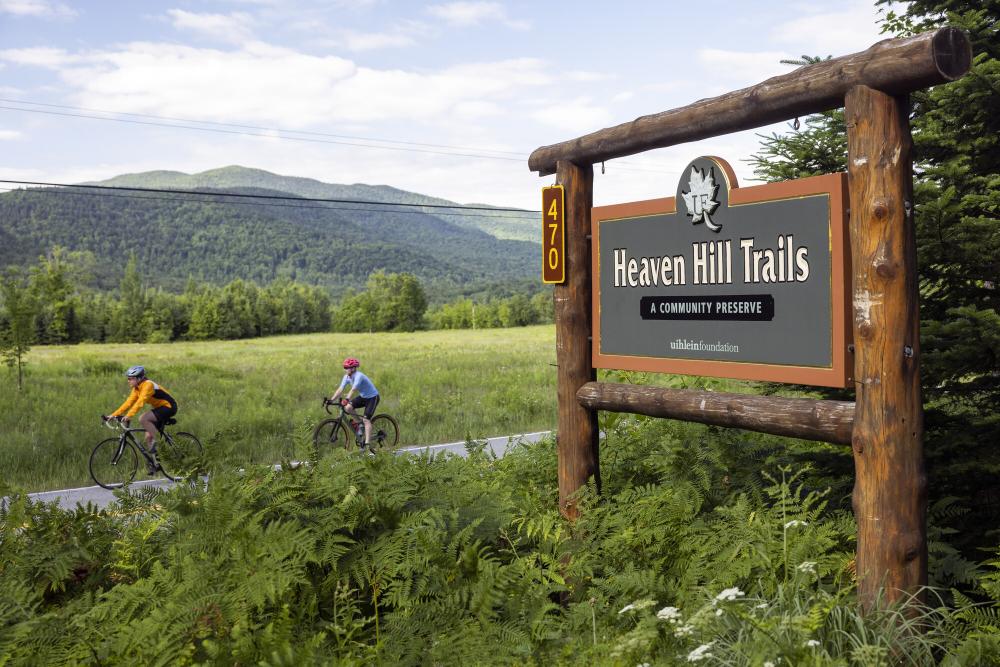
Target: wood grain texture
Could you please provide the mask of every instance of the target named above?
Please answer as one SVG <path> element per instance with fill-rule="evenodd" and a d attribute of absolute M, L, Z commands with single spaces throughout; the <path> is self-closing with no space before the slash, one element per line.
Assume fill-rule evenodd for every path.
<path fill-rule="evenodd" d="M 759 84 L 677 109 L 641 117 L 631 122 L 598 131 L 575 139 L 536 149 L 529 157 L 529 169 L 542 176 L 555 173 L 557 161 L 566 160 L 581 164 L 592 164 L 649 150 L 753 128 L 843 106 L 845 93 L 856 85 L 863 85 L 897 95 L 956 79 L 966 72 L 971 64 L 971 45 L 965 33 L 955 28 L 946 27 L 911 37 L 880 41 L 865 51 L 800 68 L 787 74 L 771 78 Z"/>
<path fill-rule="evenodd" d="M 632 413 L 749 430 L 778 435 L 850 445 L 854 416 L 854 402 L 747 395 L 734 393 L 685 390 L 627 384 L 590 382 L 581 387 L 577 394 L 577 400 L 590 409 Z"/>
<path fill-rule="evenodd" d="M 576 399 L 576 393 L 580 386 L 597 378 L 591 362 L 591 314 L 590 235 L 593 185 L 593 171 L 590 165 L 581 167 L 569 162 L 559 161 L 557 182 L 565 187 L 566 221 L 566 282 L 554 287 L 558 387 L 557 391 L 558 429 L 557 433 L 559 501 L 561 510 L 566 518 L 575 519 L 578 511 L 571 497 L 593 477 L 599 489 L 600 483 L 597 413 L 580 405 Z"/>
<path fill-rule="evenodd" d="M 869 607 L 877 601 L 879 588 L 885 587 L 884 602 L 892 602 L 918 591 L 927 581 L 926 508 L 927 481 L 922 448 L 923 418 L 919 372 L 919 321 L 912 191 L 911 139 L 908 120 L 909 100 L 859 85 L 848 92 L 844 105 L 848 136 L 848 168 L 850 207 L 850 232 L 853 267 L 853 318 L 855 353 L 856 409 L 852 443 L 856 474 L 853 504 L 858 527 L 857 568 L 861 603 Z"/>

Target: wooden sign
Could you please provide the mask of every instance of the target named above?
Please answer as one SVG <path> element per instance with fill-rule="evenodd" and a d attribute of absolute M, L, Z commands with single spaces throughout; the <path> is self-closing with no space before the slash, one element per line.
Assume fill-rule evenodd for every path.
<path fill-rule="evenodd" d="M 593 366 L 842 387 L 849 384 L 853 365 L 847 349 L 849 345 L 846 174 L 836 174 L 739 189 L 733 169 L 720 158 L 704 157 L 692 161 L 683 172 L 674 197 L 592 209 Z"/>
<path fill-rule="evenodd" d="M 565 197 L 563 185 L 542 188 L 542 234 L 543 238 L 542 249 L 542 279 L 545 284 L 562 284 L 565 280 Z"/>

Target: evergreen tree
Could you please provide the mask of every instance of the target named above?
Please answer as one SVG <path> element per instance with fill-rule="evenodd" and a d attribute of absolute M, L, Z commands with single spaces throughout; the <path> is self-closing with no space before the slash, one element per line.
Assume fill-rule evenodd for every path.
<path fill-rule="evenodd" d="M 972 71 L 958 81 L 914 93 L 911 125 L 914 144 L 915 198 L 921 321 L 922 387 L 925 403 L 926 448 L 932 498 L 959 497 L 970 513 L 955 523 L 960 543 L 969 549 L 995 538 L 983 534 L 997 525 L 998 509 L 996 490 L 1000 485 L 1000 457 L 994 444 L 1000 439 L 1000 318 L 997 313 L 1000 297 L 996 282 L 1000 272 L 1000 113 L 1000 3 L 916 0 L 900 15 L 888 10 L 883 29 L 901 36 L 949 25 L 966 29 L 973 46 Z M 842 110 L 807 118 L 803 129 L 790 135 L 763 137 L 762 149 L 751 161 L 758 176 L 772 181 L 846 169 L 846 144 Z"/>
<path fill-rule="evenodd" d="M 139 342 L 143 340 L 142 322 L 146 307 L 146 297 L 137 266 L 136 255 L 132 253 L 126 266 L 124 275 L 120 284 L 121 299 L 112 321 L 112 335 L 115 341 L 130 342 Z"/>
<path fill-rule="evenodd" d="M 37 341 L 44 344 L 55 344 L 78 341 L 77 306 L 76 290 L 71 278 L 66 249 L 57 246 L 47 255 L 39 258 L 39 264 L 32 269 L 31 287 L 38 310 L 36 319 Z"/>
<path fill-rule="evenodd" d="M 37 313 L 37 304 L 26 281 L 16 272 L 12 270 L 6 273 L 0 282 L 0 296 L 2 296 L 4 309 L 4 320 L 0 329 L 0 356 L 9 367 L 16 370 L 18 390 L 23 390 L 23 380 L 24 356 L 29 350 L 35 339 L 35 321 Z"/>

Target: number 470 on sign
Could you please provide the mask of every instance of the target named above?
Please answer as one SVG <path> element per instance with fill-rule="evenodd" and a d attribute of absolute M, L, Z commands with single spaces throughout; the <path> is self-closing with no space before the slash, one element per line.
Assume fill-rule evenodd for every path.
<path fill-rule="evenodd" d="M 563 185 L 542 188 L 542 217 L 543 221 L 542 266 L 542 275 L 543 283 L 552 284 L 557 284 L 565 282 L 565 199 Z"/>

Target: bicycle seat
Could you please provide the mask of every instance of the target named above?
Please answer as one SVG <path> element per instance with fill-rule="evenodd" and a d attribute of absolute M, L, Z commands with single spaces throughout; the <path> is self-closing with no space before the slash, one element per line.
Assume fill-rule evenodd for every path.
<path fill-rule="evenodd" d="M 164 426 L 171 425 L 173 425 L 177 423 L 177 419 L 170 418 L 165 421 Z"/>

